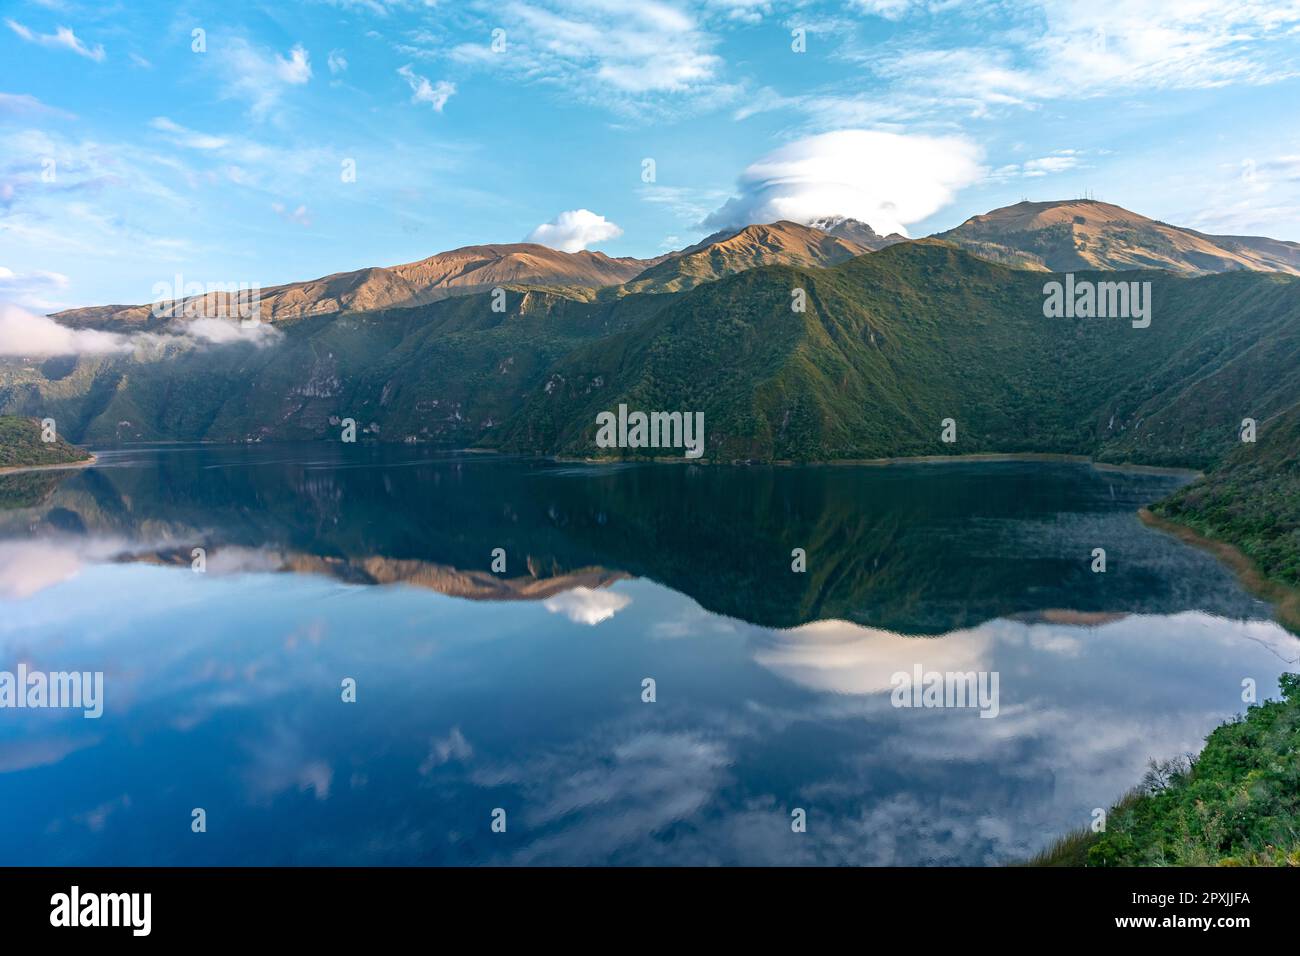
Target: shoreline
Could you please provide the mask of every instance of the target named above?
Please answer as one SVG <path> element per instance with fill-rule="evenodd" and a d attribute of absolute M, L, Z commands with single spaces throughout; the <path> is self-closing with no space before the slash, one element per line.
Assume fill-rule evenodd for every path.
<path fill-rule="evenodd" d="M 554 455 L 529 456 L 566 464 L 610 465 L 641 464 L 687 464 L 744 467 L 888 467 L 896 465 L 1025 461 L 1085 464 L 1099 471 L 1127 472 L 1197 478 L 1204 473 L 1194 468 L 1121 463 L 1099 462 L 1087 456 L 1050 453 L 1001 453 L 991 452 L 954 455 L 931 455 L 796 462 L 788 459 L 715 461 L 702 458 L 689 460 L 683 456 L 608 458 L 573 457 Z M 495 449 L 484 449 L 498 454 Z"/>
<path fill-rule="evenodd" d="M 1232 570 L 1245 589 L 1274 607 L 1279 623 L 1300 634 L 1300 591 L 1265 576 L 1253 559 L 1238 547 L 1230 542 L 1206 536 L 1191 526 L 1156 515 L 1144 506 L 1137 514 L 1144 525 L 1177 538 L 1180 542 L 1207 552 Z"/>
<path fill-rule="evenodd" d="M 568 465 L 577 464 L 599 466 L 639 464 L 702 465 L 732 467 L 887 467 L 900 465 L 1015 461 L 1084 464 L 1091 466 L 1094 470 L 1198 478 L 1205 473 L 1194 467 L 1148 465 L 1128 462 L 1121 463 L 1101 462 L 1085 455 L 1027 452 L 981 452 L 951 455 L 923 455 L 870 458 L 799 461 L 788 459 L 744 459 L 716 460 L 705 458 L 687 458 L 683 455 L 622 457 L 590 457 L 505 451 L 494 447 L 475 446 L 459 447 L 420 442 L 408 446 L 402 442 L 368 441 L 357 445 L 377 447 L 430 447 L 442 452 L 548 461 Z M 324 439 L 257 442 L 207 440 L 127 443 L 110 449 L 190 445 L 243 447 L 252 444 L 314 444 Z M 50 466 L 18 466 L 24 470 L 35 467 L 72 467 L 95 463 L 89 462 Z"/>
<path fill-rule="evenodd" d="M 25 465 L 0 467 L 0 475 L 66 469 L 83 468 L 95 465 L 98 461 L 98 456 L 92 454 L 88 459 L 80 461 L 41 465 Z"/>

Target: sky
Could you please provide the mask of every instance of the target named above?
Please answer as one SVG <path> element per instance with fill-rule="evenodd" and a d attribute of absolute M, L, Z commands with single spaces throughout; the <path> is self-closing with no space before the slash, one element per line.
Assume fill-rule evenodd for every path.
<path fill-rule="evenodd" d="M 317 0 L 313 2 L 0 0 L 0 300 L 43 312 L 81 305 L 150 302 L 160 281 L 270 285 L 369 266 L 408 262 L 463 245 L 529 240 L 572 251 L 588 247 L 616 256 L 650 257 L 746 222 L 851 215 L 885 231 L 922 237 L 1008 203 L 1092 196 L 1161 220 L 1205 231 L 1300 239 L 1300 0 L 1210 0 L 1095 2 L 957 0 Z"/>

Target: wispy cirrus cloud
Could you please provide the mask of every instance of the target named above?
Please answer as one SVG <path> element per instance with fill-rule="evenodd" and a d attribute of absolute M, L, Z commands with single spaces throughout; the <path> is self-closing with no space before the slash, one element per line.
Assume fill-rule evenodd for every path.
<path fill-rule="evenodd" d="M 295 44 L 285 56 L 240 37 L 230 37 L 211 42 L 209 49 L 219 67 L 224 93 L 228 97 L 245 100 L 249 105 L 250 116 L 260 120 L 272 116 L 288 88 L 306 84 L 313 76 L 309 52 L 300 44 Z"/>
<path fill-rule="evenodd" d="M 10 29 L 25 41 L 53 49 L 64 49 L 96 62 L 104 62 L 107 53 L 101 44 L 89 45 L 76 36 L 73 30 L 65 26 L 58 26 L 53 33 L 45 34 L 34 31 L 20 22 L 8 18 L 4 21 Z"/>
<path fill-rule="evenodd" d="M 1006 164 L 991 171 L 988 175 L 988 180 L 994 182 L 1004 182 L 1019 178 L 1040 178 L 1081 168 L 1085 165 L 1082 151 L 1075 149 L 1061 149 L 1049 155 L 1029 159 L 1021 163 Z"/>
<path fill-rule="evenodd" d="M 18 272 L 0 265 L 0 300 L 6 300 L 28 308 L 49 312 L 65 307 L 66 303 L 60 297 L 69 286 L 69 278 L 61 273 L 45 270 L 34 270 L 27 272 Z"/>
<path fill-rule="evenodd" d="M 707 107 L 739 95 L 739 87 L 724 78 L 726 64 L 716 49 L 720 43 L 719 29 L 761 18 L 771 4 L 746 0 L 714 0 L 694 7 L 655 0 L 622 5 L 604 0 L 510 0 L 503 5 L 481 2 L 462 11 L 458 31 L 445 33 L 436 25 L 409 32 L 396 48 L 409 56 L 425 59 L 446 59 L 465 68 L 494 70 L 521 83 L 555 87 L 585 103 L 622 113 L 634 114 Z M 448 42 L 448 37 L 468 34 L 483 36 L 481 41 Z"/>
<path fill-rule="evenodd" d="M 1300 30 L 1300 3 L 1258 3 L 1251 0 L 1194 0 L 1184 3 L 1139 0 L 1121 5 L 1089 5 L 1066 0 L 1039 0 L 1006 4 L 977 4 L 945 11 L 969 24 L 956 35 L 980 39 L 962 44 L 936 42 L 931 18 L 936 4 L 899 0 L 859 1 L 859 7 L 898 23 L 893 39 L 883 44 L 850 40 L 842 45 L 837 55 L 864 66 L 893 93 L 913 97 L 914 105 L 932 112 L 962 111 L 977 117 L 1007 107 L 1034 108 L 1047 101 L 1273 83 L 1300 75 L 1296 54 L 1296 35 Z"/>
<path fill-rule="evenodd" d="M 32 95 L 0 92 L 0 116 L 43 117 L 68 119 L 75 118 L 73 114 L 49 105 Z"/>
<path fill-rule="evenodd" d="M 153 119 L 149 122 L 150 127 L 158 131 L 169 135 L 170 139 L 177 145 L 200 150 L 216 150 L 225 148 L 229 143 L 228 139 L 224 137 L 202 133 L 189 129 L 178 124 L 166 117 L 160 116 Z"/>

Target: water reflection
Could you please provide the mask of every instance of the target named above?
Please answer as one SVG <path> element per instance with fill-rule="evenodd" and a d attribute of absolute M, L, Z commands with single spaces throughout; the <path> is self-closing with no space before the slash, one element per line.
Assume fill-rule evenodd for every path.
<path fill-rule="evenodd" d="M 190 566 L 194 547 L 204 548 L 209 572 L 275 570 L 326 574 L 352 583 L 410 583 L 457 596 L 488 600 L 547 599 L 579 587 L 598 591 L 623 577 L 646 577 L 689 595 L 709 611 L 777 628 L 836 618 L 908 634 L 942 633 L 1001 616 L 1064 610 L 1077 614 L 1170 613 L 1194 607 L 1230 617 L 1268 616 L 1213 559 L 1142 527 L 1133 513 L 1186 480 L 1166 475 L 1105 472 L 1078 465 L 1016 462 L 868 468 L 567 467 L 477 455 L 441 455 L 421 450 L 310 446 L 197 447 L 101 455 L 105 467 L 68 474 L 35 502 L 0 483 L 0 502 L 26 502 L 0 511 L 0 537 L 72 541 L 72 546 L 99 549 L 105 539 L 125 542 L 122 558 Z M 1094 575 L 1088 567 L 1093 547 L 1106 547 L 1109 571 Z M 810 556 L 807 574 L 791 572 L 791 551 L 798 546 Z M 490 556 L 499 547 L 507 556 L 507 572 L 493 573 Z"/>
<path fill-rule="evenodd" d="M 1300 644 L 1208 557 L 1141 527 L 1131 513 L 1176 479 L 1106 474 L 1072 466 L 1012 465 L 926 469 L 578 469 L 486 459 L 265 448 L 184 450 L 105 457 L 108 467 L 73 474 L 0 514 L 0 668 L 104 670 L 107 702 L 100 721 L 56 711 L 0 711 L 0 864 L 997 863 L 1031 853 L 1140 780 L 1147 760 L 1197 749 L 1205 733 L 1240 706 L 1241 679 L 1254 678 L 1265 695 L 1300 656 Z M 974 710 L 899 710 L 889 703 L 892 673 L 924 669 L 1000 673 L 1000 715 L 987 721 Z M 1107 546 L 1112 568 L 1102 577 L 1086 572 L 1091 547 Z M 789 550 L 808 548 L 808 574 L 789 572 Z M 208 810 L 209 834 L 190 833 L 191 808 Z M 508 574 L 490 572 L 491 548 L 507 549 Z M 191 573 L 192 547 L 207 548 L 208 573 Z M 357 680 L 357 704 L 340 702 L 342 678 Z M 507 809 L 507 833 L 489 831 L 493 808 Z M 807 810 L 807 833 L 791 832 L 792 809 Z M 642 702 L 643 678 L 656 680 L 656 702 Z"/>

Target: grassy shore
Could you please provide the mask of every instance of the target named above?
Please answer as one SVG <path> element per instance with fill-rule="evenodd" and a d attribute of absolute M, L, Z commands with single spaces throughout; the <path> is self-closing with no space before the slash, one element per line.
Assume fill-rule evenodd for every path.
<path fill-rule="evenodd" d="M 1279 680 L 1283 698 L 1249 707 L 1246 713 L 1212 731 L 1200 755 L 1152 765 L 1145 780 L 1108 811 L 1104 833 L 1083 829 L 1067 834 L 1028 863 L 1037 866 L 1300 866 L 1300 674 L 1284 674 Z"/>

